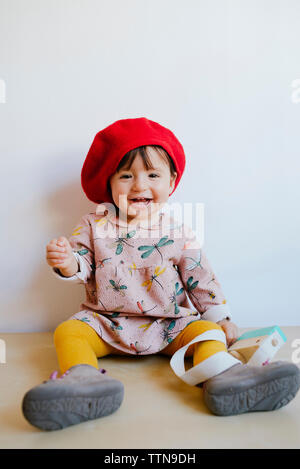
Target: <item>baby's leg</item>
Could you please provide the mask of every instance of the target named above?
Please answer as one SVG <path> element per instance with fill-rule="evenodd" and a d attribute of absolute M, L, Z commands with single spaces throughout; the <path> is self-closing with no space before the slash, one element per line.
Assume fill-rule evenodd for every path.
<path fill-rule="evenodd" d="M 98 363 L 97 358 L 105 356 L 111 353 L 114 349 L 102 340 L 93 328 L 86 323 L 76 319 L 71 319 L 60 324 L 56 329 L 54 333 L 54 339 L 60 370 L 62 374 L 73 366 L 81 364 L 88 364 L 98 369 Z"/>
<path fill-rule="evenodd" d="M 161 353 L 171 356 L 178 350 L 183 347 L 199 335 L 207 331 L 215 329 L 222 331 L 222 328 L 217 324 L 213 322 L 203 320 L 195 321 L 188 325 Z M 223 342 L 215 340 L 206 340 L 192 345 L 188 348 L 185 357 L 193 356 L 193 365 L 195 366 L 216 353 L 225 351 L 226 353 L 227 349 Z"/>
<path fill-rule="evenodd" d="M 110 345 L 105 343 L 89 325 L 79 320 L 69 320 L 59 325 L 54 334 L 54 338 L 60 369 L 62 376 L 58 379 L 53 377 L 28 391 L 24 396 L 22 406 L 24 416 L 31 424 L 43 430 L 56 430 L 85 421 L 103 417 L 116 411 L 122 403 L 124 394 L 124 387 L 121 382 L 109 376 L 105 370 L 99 370 L 97 358 L 107 355 L 114 350 Z"/>
<path fill-rule="evenodd" d="M 203 389 L 204 400 L 208 408 L 216 415 L 233 415 L 256 411 L 268 411 L 278 409 L 289 403 L 294 398 L 300 387 L 300 372 L 297 366 L 291 363 L 281 361 L 258 367 L 253 367 L 240 363 L 228 354 L 226 347 L 222 340 L 206 340 L 192 344 L 186 351 L 187 357 L 193 353 L 194 368 L 184 374 L 188 375 L 192 370 L 194 374 L 189 376 L 188 384 L 198 384 L 190 381 L 199 379 L 204 382 Z M 216 324 L 203 320 L 193 322 L 183 330 L 163 352 L 171 355 L 180 353 L 180 348 L 188 347 L 188 343 L 203 333 L 216 329 L 222 329 Z M 182 373 L 182 367 L 178 368 Z"/>

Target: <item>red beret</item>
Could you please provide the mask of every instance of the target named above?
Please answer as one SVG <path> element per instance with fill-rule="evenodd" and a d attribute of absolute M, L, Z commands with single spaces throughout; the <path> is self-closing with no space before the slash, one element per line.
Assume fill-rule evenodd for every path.
<path fill-rule="evenodd" d="M 81 181 L 82 187 L 88 199 L 96 203 L 109 202 L 114 203 L 107 187 L 108 180 L 115 172 L 121 160 L 127 152 L 140 146 L 149 145 L 158 145 L 164 148 L 172 159 L 176 168 L 177 176 L 174 188 L 172 194 L 179 183 L 185 167 L 185 156 L 183 148 L 180 142 L 170 130 L 155 122 L 143 117 L 139 118 L 122 119 L 115 122 L 97 133 L 90 148 L 82 168 L 81 175 Z"/>

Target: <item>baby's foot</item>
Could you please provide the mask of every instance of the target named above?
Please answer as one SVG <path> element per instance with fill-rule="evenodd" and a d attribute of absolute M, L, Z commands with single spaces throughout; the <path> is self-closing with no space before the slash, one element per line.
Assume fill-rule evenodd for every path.
<path fill-rule="evenodd" d="M 108 415 L 117 410 L 121 404 L 124 396 L 124 387 L 121 382 L 106 375 L 104 370 L 99 370 L 89 365 L 82 364 L 71 367 L 60 379 L 53 378 L 35 387 L 26 393 L 23 400 L 22 408 L 25 418 L 33 425 L 43 430 L 54 430 L 61 429 L 70 425 L 76 424 Z"/>
<path fill-rule="evenodd" d="M 203 386 L 203 394 L 205 403 L 213 414 L 225 416 L 257 411 L 268 411 L 278 409 L 289 403 L 295 396 L 300 386 L 300 371 L 296 365 L 287 362 L 279 361 L 260 367 L 256 367 L 243 364 L 238 364 L 232 367 L 220 374 L 206 381 Z"/>

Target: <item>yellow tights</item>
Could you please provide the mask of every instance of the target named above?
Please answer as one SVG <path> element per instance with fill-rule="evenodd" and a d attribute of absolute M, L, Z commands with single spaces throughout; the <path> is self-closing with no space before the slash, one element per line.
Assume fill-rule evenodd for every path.
<path fill-rule="evenodd" d="M 98 363 L 97 359 L 110 354 L 121 355 L 125 354 L 114 348 L 102 340 L 91 326 L 84 322 L 75 319 L 71 319 L 60 324 L 55 331 L 54 336 L 54 341 L 61 373 L 63 373 L 72 366 L 80 364 L 88 364 L 98 368 Z M 216 329 L 221 330 L 221 327 L 215 323 L 209 321 L 199 320 L 191 323 L 164 349 L 160 353 L 166 355 L 171 356 L 180 348 L 186 345 L 197 336 L 208 330 Z M 208 340 L 191 345 L 185 355 L 186 357 L 193 356 L 193 365 L 195 366 L 207 358 L 216 353 L 222 351 L 227 351 L 226 346 L 221 342 L 213 340 Z"/>

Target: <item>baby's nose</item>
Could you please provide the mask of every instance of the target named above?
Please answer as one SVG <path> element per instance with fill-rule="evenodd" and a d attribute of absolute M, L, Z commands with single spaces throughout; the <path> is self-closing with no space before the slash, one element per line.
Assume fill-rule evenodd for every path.
<path fill-rule="evenodd" d="M 147 179 L 144 177 L 140 175 L 139 176 L 134 178 L 133 187 L 134 190 L 136 191 L 140 191 L 147 187 Z"/>

